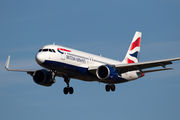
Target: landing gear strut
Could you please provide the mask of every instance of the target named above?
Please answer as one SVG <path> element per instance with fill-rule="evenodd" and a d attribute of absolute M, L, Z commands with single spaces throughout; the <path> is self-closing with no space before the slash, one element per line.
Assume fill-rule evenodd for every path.
<path fill-rule="evenodd" d="M 51 74 L 52 78 L 51 79 L 53 82 L 54 84 L 56 82 L 55 78 L 56 74 L 56 70 L 51 70 Z"/>
<path fill-rule="evenodd" d="M 105 88 L 108 93 L 111 89 L 111 91 L 115 91 L 116 88 L 114 84 L 107 84 L 105 87 Z"/>
<path fill-rule="evenodd" d="M 74 90 L 73 87 L 69 87 L 70 78 L 66 77 L 62 77 L 64 78 L 64 82 L 66 82 L 67 86 L 68 87 L 64 87 L 63 91 L 66 96 L 69 92 L 69 94 L 73 94 Z"/>

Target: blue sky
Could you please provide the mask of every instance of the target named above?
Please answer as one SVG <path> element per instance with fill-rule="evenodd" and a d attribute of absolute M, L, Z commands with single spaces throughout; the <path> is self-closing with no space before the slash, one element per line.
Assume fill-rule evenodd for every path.
<path fill-rule="evenodd" d="M 97 0 L 85 1 L 81 0 L 71 1 L 47 1 L 33 0 L 29 1 L 17 0 L 16 1 L 10 0 L 9 1 L 1 0 L 0 5 L 0 53 L 1 57 L 0 62 L 0 113 L 1 119 L 6 120 L 12 119 L 15 120 L 37 120 L 42 119 L 46 120 L 53 119 L 75 119 L 84 120 L 101 119 L 106 120 L 110 119 L 139 120 L 161 120 L 159 119 L 167 120 L 171 119 L 176 120 L 180 119 L 179 110 L 180 112 L 180 83 L 179 79 L 180 67 L 180 62 L 175 62 L 170 67 L 176 68 L 174 70 L 147 74 L 143 78 L 130 82 L 116 85 L 116 91 L 108 93 L 105 90 L 105 84 L 96 82 L 87 82 L 71 79 L 70 85 L 74 87 L 75 91 L 73 95 L 64 95 L 62 91 L 66 85 L 62 78 L 56 78 L 56 83 L 51 87 L 46 87 L 40 86 L 34 83 L 31 76 L 25 73 L 17 72 L 8 72 L 3 68 L 9 54 L 11 57 L 10 68 L 38 69 L 42 68 L 35 62 L 35 55 L 42 46 L 53 43 L 95 54 L 100 55 L 117 60 L 123 60 L 130 43 L 136 31 L 142 31 L 142 44 L 140 58 L 140 62 L 147 61 L 156 60 L 169 58 L 180 57 L 179 49 L 180 41 L 180 2 L 177 0 L 145 0 L 147 1 L 139 0 L 115 0 L 111 1 L 107 0 Z"/>

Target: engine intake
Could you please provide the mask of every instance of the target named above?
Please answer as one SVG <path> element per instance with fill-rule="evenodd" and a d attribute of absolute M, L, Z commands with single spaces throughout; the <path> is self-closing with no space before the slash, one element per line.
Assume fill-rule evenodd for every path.
<path fill-rule="evenodd" d="M 116 79 L 118 77 L 118 73 L 116 69 L 110 66 L 104 65 L 100 66 L 96 71 L 96 74 L 98 78 L 102 80 L 107 79 Z"/>
<path fill-rule="evenodd" d="M 35 83 L 43 86 L 51 86 L 54 82 L 53 83 L 51 72 L 50 72 L 46 70 L 40 70 L 36 71 L 33 75 L 33 79 Z"/>

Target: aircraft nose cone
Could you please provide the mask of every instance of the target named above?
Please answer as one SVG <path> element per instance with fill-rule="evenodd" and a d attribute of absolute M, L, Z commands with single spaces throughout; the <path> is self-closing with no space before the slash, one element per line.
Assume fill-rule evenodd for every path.
<path fill-rule="evenodd" d="M 44 63 L 45 59 L 44 60 L 44 55 L 41 53 L 37 53 L 36 56 L 36 61 L 39 65 L 40 64 Z"/>

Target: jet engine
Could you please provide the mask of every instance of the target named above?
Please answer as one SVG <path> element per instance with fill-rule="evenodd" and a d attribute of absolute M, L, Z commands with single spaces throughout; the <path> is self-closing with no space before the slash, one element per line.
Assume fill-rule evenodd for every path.
<path fill-rule="evenodd" d="M 33 79 L 35 83 L 43 86 L 51 86 L 54 82 L 53 83 L 51 72 L 50 72 L 46 70 L 37 70 L 33 75 Z"/>
<path fill-rule="evenodd" d="M 118 73 L 116 69 L 110 66 L 106 65 L 104 65 L 100 66 L 96 71 L 96 74 L 98 78 L 102 80 L 107 79 L 114 79 L 118 78 Z"/>

